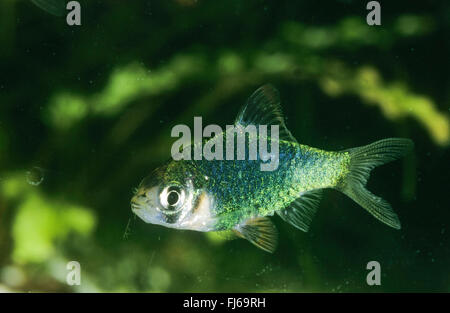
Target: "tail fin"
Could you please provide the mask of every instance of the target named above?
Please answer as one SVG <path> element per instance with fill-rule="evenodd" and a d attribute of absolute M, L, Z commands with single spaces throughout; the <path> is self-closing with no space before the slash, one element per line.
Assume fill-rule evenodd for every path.
<path fill-rule="evenodd" d="M 360 205 L 375 217 L 384 223 L 396 229 L 400 229 L 401 225 L 397 215 L 386 201 L 381 198 L 374 195 L 365 188 L 371 170 L 378 166 L 400 158 L 412 150 L 413 144 L 412 140 L 401 138 L 387 138 L 365 146 L 344 150 L 350 154 L 350 171 L 342 182 L 337 188 Z"/>

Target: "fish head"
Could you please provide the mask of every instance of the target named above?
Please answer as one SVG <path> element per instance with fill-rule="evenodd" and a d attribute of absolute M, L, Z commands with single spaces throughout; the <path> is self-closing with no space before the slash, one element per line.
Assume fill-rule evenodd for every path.
<path fill-rule="evenodd" d="M 205 181 L 197 178 L 191 170 L 183 167 L 178 161 L 159 168 L 142 180 L 131 201 L 131 205 L 132 211 L 144 221 L 148 223 L 160 225 L 171 228 L 204 231 L 208 231 L 213 230 L 215 219 L 211 217 L 212 199 L 207 193 L 204 185 Z"/>

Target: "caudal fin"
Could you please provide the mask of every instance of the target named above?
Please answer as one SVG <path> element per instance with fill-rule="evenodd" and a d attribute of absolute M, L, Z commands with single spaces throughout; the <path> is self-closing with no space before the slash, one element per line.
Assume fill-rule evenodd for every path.
<path fill-rule="evenodd" d="M 413 144 L 412 140 L 401 138 L 387 138 L 365 146 L 344 150 L 350 154 L 350 170 L 343 182 L 336 187 L 360 205 L 375 217 L 384 223 L 396 229 L 400 229 L 401 225 L 397 215 L 393 210 L 389 203 L 381 198 L 374 195 L 365 188 L 371 170 L 378 166 L 400 158 L 412 150 Z"/>

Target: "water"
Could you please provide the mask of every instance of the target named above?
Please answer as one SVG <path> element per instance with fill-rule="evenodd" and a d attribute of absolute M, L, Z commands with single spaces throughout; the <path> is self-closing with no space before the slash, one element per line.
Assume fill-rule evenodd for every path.
<path fill-rule="evenodd" d="M 448 93 L 449 46 L 443 46 L 439 38 L 450 38 L 447 19 L 435 12 L 450 12 L 450 3 L 397 1 L 382 11 L 382 26 L 367 26 L 365 6 L 355 1 L 333 1 L 325 5 L 311 1 L 226 1 L 195 1 L 179 0 L 168 3 L 152 1 L 134 2 L 82 1 L 81 26 L 67 26 L 65 16 L 57 17 L 28 1 L 7 1 L 1 4 L 0 35 L 0 282 L 1 291 L 70 291 L 265 292 L 332 292 L 413 291 L 448 292 L 449 234 L 448 168 L 450 128 Z M 396 232 L 375 220 L 352 200 L 333 190 L 326 190 L 308 234 L 282 221 L 276 214 L 271 217 L 279 232 L 279 245 L 274 255 L 263 252 L 242 239 L 230 240 L 222 236 L 166 228 L 145 223 L 131 212 L 131 192 L 152 170 L 170 158 L 171 129 L 180 123 L 192 127 L 193 116 L 201 116 L 205 124 L 230 125 L 250 93 L 266 82 L 278 87 L 288 127 L 300 143 L 327 150 L 339 150 L 362 145 L 387 137 L 409 137 L 415 142 L 414 156 L 376 169 L 369 179 L 369 189 L 389 202 L 401 219 L 402 229 Z M 67 286 L 65 265 L 70 261 L 81 263 L 82 286 Z M 381 287 L 367 284 L 371 260 L 380 263 Z M 238 172 L 235 179 L 245 176 Z"/>
<path fill-rule="evenodd" d="M 43 182 L 45 177 L 43 168 L 37 167 L 32 167 L 31 169 L 26 172 L 26 179 L 28 183 L 29 184 L 33 186 L 39 186 Z"/>

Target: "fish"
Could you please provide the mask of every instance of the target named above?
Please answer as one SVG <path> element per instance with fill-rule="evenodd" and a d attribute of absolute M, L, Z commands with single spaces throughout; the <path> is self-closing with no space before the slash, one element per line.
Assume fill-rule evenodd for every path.
<path fill-rule="evenodd" d="M 265 251 L 272 253 L 276 250 L 278 239 L 278 232 L 270 218 L 276 214 L 283 220 L 301 231 L 307 232 L 320 203 L 323 189 L 329 188 L 337 190 L 345 194 L 380 221 L 395 229 L 401 229 L 400 220 L 388 202 L 372 193 L 365 187 L 371 172 L 375 167 L 395 160 L 409 153 L 413 148 L 413 141 L 406 138 L 386 138 L 364 146 L 337 151 L 327 151 L 301 144 L 296 140 L 286 126 L 282 111 L 279 93 L 272 85 L 266 84 L 256 90 L 241 109 L 235 121 L 235 125 L 245 127 L 249 125 L 279 125 L 279 167 L 272 171 L 260 171 L 260 164 L 265 161 L 259 157 L 255 160 L 170 160 L 159 167 L 142 180 L 131 200 L 131 211 L 147 223 L 161 225 L 170 228 L 222 234 L 232 234 L 237 238 L 243 238 Z"/>

